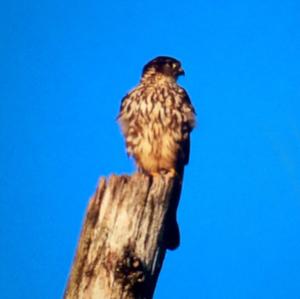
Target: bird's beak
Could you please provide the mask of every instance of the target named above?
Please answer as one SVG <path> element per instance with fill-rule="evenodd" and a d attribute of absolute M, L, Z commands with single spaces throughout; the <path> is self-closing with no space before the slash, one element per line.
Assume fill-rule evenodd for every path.
<path fill-rule="evenodd" d="M 181 66 L 178 70 L 178 74 L 179 76 L 183 75 L 184 77 L 185 73 L 182 67 Z"/>

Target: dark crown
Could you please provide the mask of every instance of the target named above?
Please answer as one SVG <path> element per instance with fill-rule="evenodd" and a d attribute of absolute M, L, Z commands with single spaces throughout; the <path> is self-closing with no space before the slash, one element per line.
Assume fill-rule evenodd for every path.
<path fill-rule="evenodd" d="M 155 72 L 170 76 L 176 78 L 181 75 L 184 75 L 184 72 L 181 66 L 181 62 L 176 59 L 171 57 L 165 56 L 158 56 L 146 64 L 143 69 L 142 74 L 143 75 L 146 73 L 150 70 L 154 70 Z"/>

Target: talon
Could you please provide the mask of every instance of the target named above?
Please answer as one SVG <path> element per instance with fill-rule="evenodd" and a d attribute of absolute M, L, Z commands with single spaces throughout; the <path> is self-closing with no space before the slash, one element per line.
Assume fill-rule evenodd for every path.
<path fill-rule="evenodd" d="M 167 175 L 171 177 L 171 178 L 179 176 L 178 175 L 178 174 L 176 170 L 174 169 L 176 168 L 171 168 L 170 170 L 169 168 Z"/>
<path fill-rule="evenodd" d="M 158 172 L 152 172 L 149 174 L 153 177 L 159 177 L 161 174 Z"/>

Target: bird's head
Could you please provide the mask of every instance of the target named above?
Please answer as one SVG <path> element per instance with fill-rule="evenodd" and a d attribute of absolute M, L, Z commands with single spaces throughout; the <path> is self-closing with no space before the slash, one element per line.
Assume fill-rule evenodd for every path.
<path fill-rule="evenodd" d="M 172 78 L 176 80 L 180 75 L 184 75 L 184 71 L 181 65 L 180 61 L 176 60 L 175 58 L 164 56 L 160 56 L 155 58 L 149 62 L 145 65 L 142 72 L 142 76 L 143 76 L 147 74 L 161 74 Z"/>

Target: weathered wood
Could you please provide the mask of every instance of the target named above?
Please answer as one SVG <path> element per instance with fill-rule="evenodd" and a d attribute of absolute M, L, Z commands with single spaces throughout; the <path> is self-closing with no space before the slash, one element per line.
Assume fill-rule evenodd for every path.
<path fill-rule="evenodd" d="M 157 279 L 165 256 L 166 248 L 175 248 L 179 241 L 179 235 L 176 219 L 176 211 L 181 188 L 179 179 L 163 176 L 152 177 L 141 174 L 135 174 L 131 176 L 111 176 L 107 182 L 102 178 L 95 194 L 89 204 L 79 243 L 64 297 L 66 299 L 123 299 L 152 298 Z"/>

